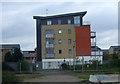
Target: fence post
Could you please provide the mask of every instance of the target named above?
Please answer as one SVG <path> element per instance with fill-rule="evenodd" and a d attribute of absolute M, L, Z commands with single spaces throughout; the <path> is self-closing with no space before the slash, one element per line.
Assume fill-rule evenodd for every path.
<path fill-rule="evenodd" d="M 21 61 L 20 63 L 20 74 L 21 72 Z"/>
<path fill-rule="evenodd" d="M 82 55 L 82 73 L 83 71 L 84 66 L 83 68 L 84 63 L 83 65 L 84 59 Z"/>

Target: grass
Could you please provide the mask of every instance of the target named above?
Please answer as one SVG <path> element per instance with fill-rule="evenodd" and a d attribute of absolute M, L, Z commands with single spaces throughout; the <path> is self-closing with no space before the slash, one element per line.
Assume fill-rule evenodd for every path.
<path fill-rule="evenodd" d="M 89 75 L 78 75 L 77 77 L 80 79 L 84 79 L 89 80 Z"/>
<path fill-rule="evenodd" d="M 17 76 L 18 78 L 21 82 L 26 79 L 29 79 L 41 77 L 43 76 L 40 74 L 16 74 L 16 78 Z"/>

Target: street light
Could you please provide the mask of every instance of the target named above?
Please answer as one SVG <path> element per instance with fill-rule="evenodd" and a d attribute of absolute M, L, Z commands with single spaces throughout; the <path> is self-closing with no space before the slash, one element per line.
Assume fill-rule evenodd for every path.
<path fill-rule="evenodd" d="M 21 72 L 21 61 L 20 63 L 20 74 Z"/>
<path fill-rule="evenodd" d="M 73 41 L 73 66 L 75 72 L 75 41 Z"/>

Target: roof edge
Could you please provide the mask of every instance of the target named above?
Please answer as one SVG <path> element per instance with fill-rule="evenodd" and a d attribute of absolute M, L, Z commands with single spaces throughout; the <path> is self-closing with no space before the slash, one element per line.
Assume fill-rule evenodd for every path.
<path fill-rule="evenodd" d="M 82 17 L 88 12 L 86 11 L 82 12 L 69 13 L 56 15 L 47 16 L 43 17 L 45 16 L 33 16 L 33 19 L 46 19 L 57 18 L 62 17 L 71 16 L 82 15 Z"/>

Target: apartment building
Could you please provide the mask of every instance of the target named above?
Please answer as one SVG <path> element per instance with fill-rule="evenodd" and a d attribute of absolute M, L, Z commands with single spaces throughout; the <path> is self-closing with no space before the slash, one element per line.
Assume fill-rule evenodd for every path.
<path fill-rule="evenodd" d="M 83 18 L 87 12 L 88 11 L 82 12 L 72 13 L 64 14 L 49 16 L 33 16 L 34 19 L 36 19 L 36 27 L 37 45 L 37 60 L 38 62 L 49 61 L 68 61 L 71 59 L 73 62 L 73 58 L 74 58 L 80 61 L 80 63 L 83 58 L 87 63 L 90 59 L 91 61 L 94 57 L 94 59 L 99 59 L 101 62 L 102 58 L 102 53 L 100 49 L 96 46 L 96 32 L 91 31 L 90 24 L 84 25 Z"/>

